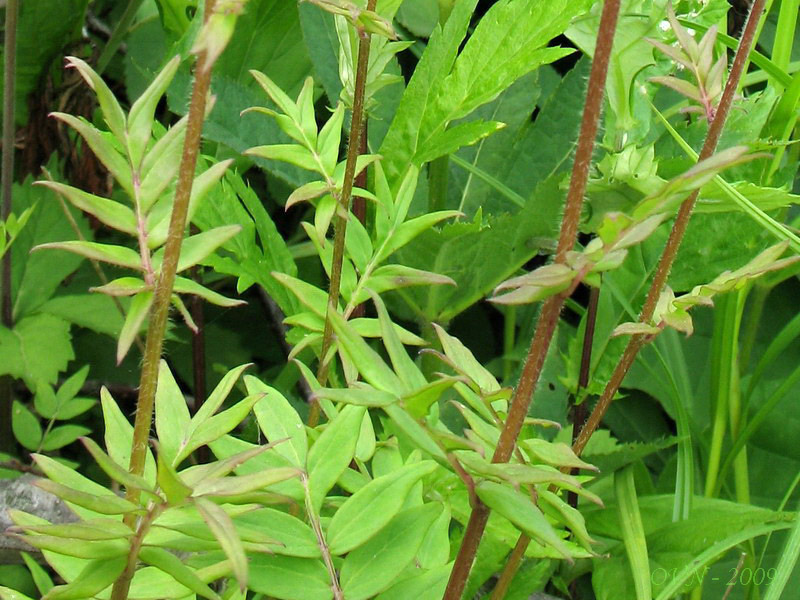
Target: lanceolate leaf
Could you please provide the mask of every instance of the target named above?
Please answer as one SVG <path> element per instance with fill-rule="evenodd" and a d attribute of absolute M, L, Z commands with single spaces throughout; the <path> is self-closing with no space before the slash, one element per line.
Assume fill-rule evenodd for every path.
<path fill-rule="evenodd" d="M 482 481 L 476 487 L 476 492 L 482 501 L 508 519 L 518 527 L 527 535 L 555 548 L 567 559 L 571 560 L 569 551 L 551 525 L 529 497 L 511 487 L 488 481 Z"/>
<path fill-rule="evenodd" d="M 343 407 L 336 418 L 331 421 L 312 447 L 308 455 L 307 466 L 310 493 L 314 510 L 319 511 L 326 493 L 330 490 L 353 459 L 355 452 L 363 417 L 366 413 L 366 408 L 352 405 Z"/>
<path fill-rule="evenodd" d="M 142 270 L 140 256 L 133 250 L 127 247 L 84 241 L 66 241 L 64 242 L 54 242 L 41 244 L 35 248 L 36 250 L 45 249 L 57 249 L 66 250 L 85 257 L 137 270 Z"/>
<path fill-rule="evenodd" d="M 93 597 L 112 584 L 120 574 L 127 563 L 126 557 L 122 556 L 114 558 L 102 558 L 90 561 L 70 584 L 57 586 L 53 588 L 44 596 L 42 600 L 82 600 Z"/>
<path fill-rule="evenodd" d="M 230 518 L 223 509 L 210 501 L 203 498 L 195 498 L 195 504 L 198 510 L 220 544 L 225 554 L 230 561 L 232 569 L 242 591 L 246 588 L 248 579 L 248 561 L 238 535 Z"/>
<path fill-rule="evenodd" d="M 126 121 L 125 116 L 116 98 L 100 76 L 84 61 L 75 57 L 69 56 L 67 59 L 67 66 L 77 69 L 83 78 L 90 86 L 96 95 L 105 120 L 108 125 L 111 132 L 115 135 L 118 140 L 124 140 L 126 137 Z"/>
<path fill-rule="evenodd" d="M 338 510 L 331 521 L 328 531 L 328 542 L 332 554 L 343 554 L 357 547 L 373 536 L 389 522 L 402 506 L 406 496 L 414 484 L 422 477 L 434 471 L 435 465 L 431 460 L 410 464 L 393 472 L 373 480 L 348 499 Z"/>
<path fill-rule="evenodd" d="M 139 556 L 142 561 L 155 567 L 167 573 L 177 581 L 202 597 L 214 600 L 219 600 L 220 598 L 209 586 L 200 579 L 192 569 L 188 567 L 174 554 L 163 549 L 151 546 L 145 546 L 140 551 Z"/>
<path fill-rule="evenodd" d="M 136 219 L 132 210 L 118 202 L 92 194 L 65 184 L 53 181 L 42 181 L 37 183 L 49 188 L 62 195 L 74 205 L 81 210 L 89 213 L 108 226 L 131 235 L 136 235 Z"/>
<path fill-rule="evenodd" d="M 346 598 L 354 600 L 361 600 L 372 597 L 389 586 L 414 557 L 430 527 L 443 508 L 439 503 L 429 503 L 424 505 L 408 509 L 400 513 L 379 533 L 362 546 L 349 554 L 344 561 L 341 572 L 342 588 Z"/>

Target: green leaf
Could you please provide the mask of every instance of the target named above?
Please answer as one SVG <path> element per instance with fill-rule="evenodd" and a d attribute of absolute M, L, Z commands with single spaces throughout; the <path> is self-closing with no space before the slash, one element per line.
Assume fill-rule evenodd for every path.
<path fill-rule="evenodd" d="M 271 145 L 258 146 L 245 151 L 244 155 L 249 156 L 253 156 L 265 159 L 286 162 L 310 171 L 320 171 L 319 165 L 310 151 L 304 147 L 294 144 L 277 144 Z"/>
<path fill-rule="evenodd" d="M 321 388 L 314 393 L 314 397 L 319 400 L 328 400 L 333 402 L 340 403 L 362 407 L 380 407 L 390 405 L 399 401 L 399 397 L 389 393 L 381 391 L 369 385 L 362 382 L 354 382 L 349 388 Z"/>
<path fill-rule="evenodd" d="M 528 536 L 554 548 L 569 561 L 572 561 L 569 550 L 539 509 L 531 500 L 522 493 L 508 486 L 488 481 L 481 481 L 476 487 L 476 492 L 479 498 L 491 508 L 509 520 Z"/>
<path fill-rule="evenodd" d="M 37 451 L 42 440 L 42 429 L 37 418 L 27 407 L 17 400 L 14 400 L 12 407 L 12 430 L 17 441 L 27 449 L 33 451 Z"/>
<path fill-rule="evenodd" d="M 252 530 L 272 540 L 272 548 L 275 553 L 289 556 L 315 558 L 320 558 L 320 552 L 316 537 L 310 526 L 296 517 L 281 511 L 269 508 L 261 508 L 235 517 L 234 522 L 244 538 L 245 533 Z"/>
<path fill-rule="evenodd" d="M 41 445 L 41 450 L 47 452 L 59 449 L 73 442 L 80 437 L 90 434 L 92 430 L 86 427 L 72 424 L 58 426 L 53 428 L 45 435 Z"/>
<path fill-rule="evenodd" d="M 448 334 L 443 327 L 433 324 L 446 356 L 450 359 L 458 370 L 474 381 L 483 393 L 489 394 L 499 390 L 500 386 L 495 377 L 477 360 L 469 349 L 457 338 Z"/>
<path fill-rule="evenodd" d="M 47 571 L 26 552 L 21 552 L 20 554 L 26 566 L 30 572 L 36 586 L 40 594 L 44 595 L 54 587 L 53 581 Z"/>
<path fill-rule="evenodd" d="M 36 482 L 37 486 L 61 498 L 74 507 L 79 514 L 95 516 L 94 513 L 108 515 L 118 515 L 141 510 L 138 506 L 113 494 L 94 494 L 83 492 L 47 479 L 41 479 Z M 85 509 L 90 512 L 84 512 L 79 509 Z"/>
<path fill-rule="evenodd" d="M 388 291 L 411 286 L 424 285 L 456 285 L 455 281 L 446 276 L 397 264 L 378 266 L 366 280 L 365 287 L 379 294 Z M 366 300 L 366 293 L 356 296 L 356 301 L 360 301 L 362 297 Z"/>
<path fill-rule="evenodd" d="M 157 483 L 166 498 L 167 504 L 175 506 L 181 505 L 193 492 L 192 488 L 187 485 L 177 473 L 175 469 L 169 461 L 169 458 L 163 455 L 160 444 L 156 444 L 157 455 L 156 459 L 157 465 Z"/>
<path fill-rule="evenodd" d="M 124 140 L 126 136 L 126 121 L 124 113 L 114 95 L 100 76 L 84 61 L 76 57 L 66 56 L 67 67 L 75 68 L 96 94 L 99 104 L 105 120 L 108 125 L 110 130 L 118 140 Z"/>
<path fill-rule="evenodd" d="M 426 533 L 424 538 L 416 555 L 417 562 L 423 569 L 431 569 L 445 565 L 450 560 L 450 542 L 449 533 L 452 515 L 449 508 L 446 504 L 439 507 L 436 518 Z"/>
<path fill-rule="evenodd" d="M 462 216 L 459 211 L 438 211 L 417 217 L 401 223 L 397 226 L 385 245 L 380 250 L 376 255 L 375 262 L 383 262 L 392 254 L 405 246 L 425 231 L 429 230 L 441 221 L 454 217 Z"/>
<path fill-rule="evenodd" d="M 155 401 L 155 423 L 159 441 L 159 458 L 174 466 L 185 433 L 189 426 L 191 419 L 186 401 L 169 368 L 163 359 L 159 365 L 159 370 Z"/>
<path fill-rule="evenodd" d="M 230 518 L 224 510 L 212 502 L 203 498 L 195 498 L 195 505 L 214 535 L 231 564 L 232 569 L 241 590 L 246 589 L 248 582 L 248 561 L 238 535 Z"/>
<path fill-rule="evenodd" d="M 390 185 L 395 187 L 409 164 L 421 165 L 427 149 L 446 128 L 451 121 L 465 116 L 481 105 L 490 101 L 517 79 L 540 65 L 553 61 L 567 54 L 568 50 L 544 47 L 553 38 L 563 32 L 574 16 L 584 11 L 588 3 L 559 0 L 555 2 L 498 2 L 484 15 L 457 58 L 458 48 L 465 35 L 475 2 L 458 2 L 443 28 L 434 31 L 427 49 L 414 73 L 379 152 L 387 158 L 385 166 Z"/>
<path fill-rule="evenodd" d="M 129 543 L 125 540 L 83 541 L 77 545 L 74 540 L 44 535 L 19 535 L 18 538 L 39 549 L 77 558 L 90 559 L 107 559 L 126 556 L 129 551 Z"/>
<path fill-rule="evenodd" d="M 578 458 L 572 450 L 567 444 L 559 442 L 552 442 L 542 439 L 536 438 L 532 438 L 520 442 L 523 448 L 529 456 L 544 463 L 557 467 L 567 467 L 592 470 L 597 471 L 596 467 Z"/>
<path fill-rule="evenodd" d="M 344 352 L 351 362 L 356 365 L 366 381 L 380 390 L 391 393 L 400 388 L 401 384 L 399 379 L 383 360 L 353 329 L 351 324 L 347 323 L 337 311 L 331 311 L 330 318 L 339 346 L 340 351 Z"/>
<path fill-rule="evenodd" d="M 118 182 L 130 197 L 135 197 L 132 181 L 130 166 L 125 158 L 117 149 L 111 140 L 109 135 L 104 134 L 86 121 L 65 113 L 53 112 L 52 116 L 62 121 L 74 129 L 82 136 L 93 152 Z M 121 135 L 118 139 L 125 139 Z"/>
<path fill-rule="evenodd" d="M 175 179 L 179 168 L 188 118 L 184 117 L 171 127 L 167 131 L 153 146 L 143 159 L 141 169 L 141 185 L 139 189 L 138 203 L 142 212 L 149 212 L 152 206 L 160 199 L 167 188 Z"/>
<path fill-rule="evenodd" d="M 100 392 L 105 428 L 104 442 L 109 455 L 118 465 L 128 468 L 130 461 L 133 433 L 133 427 L 122 412 L 106 388 L 102 387 Z M 156 480 L 156 464 L 151 452 L 147 448 L 145 460 L 144 479 L 154 484 Z"/>
<path fill-rule="evenodd" d="M 275 555 L 254 555 L 251 560 L 251 574 L 249 586 L 252 591 L 284 600 L 307 600 L 312 597 L 316 600 L 331 600 L 333 596 L 330 579 L 326 570 L 321 560 Z"/>
<path fill-rule="evenodd" d="M 354 456 L 363 418 L 366 414 L 366 408 L 358 406 L 349 405 L 342 408 L 338 415 L 330 422 L 311 448 L 308 454 L 307 465 L 309 491 L 315 512 L 319 513 L 324 498 L 351 462 Z"/>
<path fill-rule="evenodd" d="M 424 572 L 402 580 L 378 596 L 375 600 L 404 600 L 411 598 L 418 600 L 440 600 L 443 596 L 452 567 L 451 563 Z"/>
<path fill-rule="evenodd" d="M 137 235 L 135 215 L 131 209 L 118 202 L 92 194 L 65 184 L 53 181 L 41 181 L 36 184 L 46 187 L 63 196 L 77 208 L 92 215 L 100 221 L 110 227 L 131 235 Z"/>
<path fill-rule="evenodd" d="M 273 469 L 267 469 L 247 475 L 239 475 L 232 477 L 209 479 L 200 482 L 194 487 L 194 497 L 205 496 L 230 496 L 243 495 L 253 491 L 259 490 L 290 479 L 299 475 L 300 471 L 293 467 L 278 467 Z"/>
<path fill-rule="evenodd" d="M 38 245 L 34 250 L 51 249 L 59 249 L 68 251 L 93 260 L 103 261 L 108 263 L 133 269 L 138 271 L 142 270 L 140 257 L 138 253 L 131 249 L 126 247 L 85 241 L 67 241 L 63 242 L 53 242 Z"/>
<path fill-rule="evenodd" d="M 33 599 L 15 590 L 2 586 L 0 586 L 0 599 L 5 600 L 33 600 Z"/>
<path fill-rule="evenodd" d="M 615 494 L 618 504 L 619 518 L 623 532 L 623 539 L 627 553 L 630 567 L 633 577 L 637 600 L 651 600 L 652 596 L 650 567 L 648 557 L 648 551 L 635 488 L 633 467 L 629 465 L 614 474 Z"/>
<path fill-rule="evenodd" d="M 439 503 L 429 503 L 400 512 L 375 536 L 347 556 L 342 566 L 340 578 L 343 592 L 346 598 L 356 600 L 369 598 L 388 588 L 413 559 L 430 527 L 444 508 Z"/>
<path fill-rule="evenodd" d="M 38 381 L 55 383 L 59 372 L 64 371 L 74 355 L 70 341 L 69 323 L 52 315 L 39 313 L 23 318 L 16 322 L 14 327 L 11 331 L 0 325 L 0 373 L 7 374 L 24 380 L 29 389 L 35 389 Z"/>
<path fill-rule="evenodd" d="M 271 443 L 288 438 L 288 442 L 278 445 L 275 450 L 299 468 L 304 469 L 306 465 L 306 458 L 308 450 L 308 443 L 304 424 L 295 410 L 284 396 L 276 389 L 268 386 L 253 376 L 245 376 L 245 383 L 250 394 L 262 393 L 266 396 L 254 409 L 259 426 Z"/>
<path fill-rule="evenodd" d="M 94 541 L 109 540 L 132 537 L 134 533 L 129 527 L 119 521 L 108 519 L 95 519 L 73 523 L 68 523 L 37 525 L 27 524 L 32 515 L 13 509 L 8 509 L 13 521 L 26 531 L 50 535 L 50 536 L 78 540 Z"/>
<path fill-rule="evenodd" d="M 145 291 L 135 295 L 132 300 L 121 331 L 118 340 L 116 358 L 118 366 L 127 354 L 136 337 L 139 333 L 145 320 L 148 316 L 153 300 L 154 295 L 152 291 Z"/>
<path fill-rule="evenodd" d="M 58 412 L 59 416 L 63 413 L 62 408 L 79 393 L 88 375 L 89 369 L 89 365 L 85 365 L 65 380 L 60 386 L 56 394 L 57 403 L 60 408 Z"/>
<path fill-rule="evenodd" d="M 257 393 L 246 397 L 229 408 L 199 423 L 196 428 L 190 427 L 179 453 L 176 459 L 177 463 L 188 457 L 191 452 L 218 439 L 242 423 L 253 407 L 257 406 L 264 397 L 262 393 Z"/>
<path fill-rule="evenodd" d="M 204 260 L 220 246 L 237 234 L 242 229 L 238 224 L 220 227 L 185 238 L 181 245 L 181 252 L 177 268 L 177 273 L 185 270 Z M 163 259 L 164 250 L 163 247 L 153 255 L 153 267 L 159 270 Z"/>
<path fill-rule="evenodd" d="M 180 63 L 180 57 L 175 56 L 168 62 L 140 97 L 132 105 L 128 116 L 127 133 L 127 143 L 132 165 L 138 169 L 145 149 L 151 137 L 152 127 L 156 106 L 166 91 L 174 76 Z"/>
<path fill-rule="evenodd" d="M 193 280 L 176 276 L 173 288 L 174 292 L 179 293 L 196 295 L 214 305 L 227 308 L 246 304 L 246 301 L 228 298 L 220 294 L 201 285 Z"/>
<path fill-rule="evenodd" d="M 112 480 L 116 481 L 129 489 L 136 489 L 147 492 L 156 497 L 152 486 L 143 478 L 129 472 L 123 467 L 117 463 L 96 444 L 91 438 L 84 437 L 80 440 L 100 467 Z"/>
<path fill-rule="evenodd" d="M 101 558 L 88 563 L 71 583 L 55 587 L 46 594 L 42 599 L 53 600 L 83 600 L 97 595 L 113 583 L 122 572 L 127 562 L 126 557 L 122 556 L 110 559 Z"/>
<path fill-rule="evenodd" d="M 201 424 L 213 415 L 223 403 L 244 371 L 252 365 L 252 363 L 247 363 L 234 368 L 228 371 L 222 378 L 215 388 L 203 402 L 195 414 L 189 427 L 190 432 L 194 430 Z"/>
<path fill-rule="evenodd" d="M 394 472 L 375 479 L 359 490 L 342 505 L 331 520 L 328 530 L 328 542 L 331 552 L 336 555 L 341 555 L 360 546 L 379 531 L 399 512 L 411 488 L 424 476 L 434 471 L 436 465 L 431 461 L 423 461 L 418 463 L 408 464 Z"/>
<path fill-rule="evenodd" d="M 215 600 L 219 600 L 220 596 L 196 575 L 195 571 L 188 567 L 174 554 L 163 549 L 151 546 L 145 546 L 139 551 L 139 556 L 142 561 L 155 567 L 168 574 L 178 582 L 202 597 Z"/>
<path fill-rule="evenodd" d="M 430 432 L 426 429 L 405 410 L 397 404 L 387 406 L 383 407 L 384 412 L 389 416 L 392 422 L 396 426 L 413 441 L 414 445 L 442 463 L 447 463 L 447 458 L 444 452 L 433 437 Z"/>
<path fill-rule="evenodd" d="M 451 127 L 434 137 L 429 145 L 419 152 L 415 159 L 420 165 L 431 161 L 436 158 L 452 153 L 464 146 L 469 146 L 502 129 L 506 124 L 494 121 L 472 121 Z"/>

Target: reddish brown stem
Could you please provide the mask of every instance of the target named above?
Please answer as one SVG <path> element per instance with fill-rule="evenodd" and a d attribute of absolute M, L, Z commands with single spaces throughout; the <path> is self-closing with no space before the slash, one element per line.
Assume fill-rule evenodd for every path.
<path fill-rule="evenodd" d="M 366 90 L 366 81 L 371 35 L 362 30 L 359 34 L 359 42 L 351 125 L 342 190 L 339 199 L 339 205 L 334 220 L 334 241 L 327 310 L 329 315 L 332 311 L 337 311 L 340 292 L 340 284 L 346 232 L 347 215 L 350 208 L 351 196 L 355 175 L 356 164 L 361 146 L 360 140 L 363 133 L 364 105 Z M 323 334 L 322 347 L 317 377 L 320 384 L 325 385 L 328 377 L 329 363 L 327 356 L 333 340 L 332 322 L 330 318 L 326 318 Z M 312 402 L 309 413 L 308 422 L 309 426 L 315 426 L 319 418 L 319 407 L 317 402 Z M 378 0 L 368 0 L 367 10 L 374 10 Z"/>
<path fill-rule="evenodd" d="M 603 8 L 588 86 L 581 127 L 561 228 L 555 260 L 558 264 L 565 262 L 566 254 L 575 244 L 579 219 L 602 109 L 606 77 L 621 0 L 606 0 Z M 546 355 L 566 296 L 562 294 L 551 297 L 544 303 L 524 366 L 510 406 L 509 413 L 492 460 L 496 463 L 507 462 L 513 451 L 518 436 L 528 412 L 535 386 L 539 379 Z M 481 503 L 473 510 L 443 598 L 447 600 L 460 600 L 473 561 L 488 518 L 489 509 Z"/>
<path fill-rule="evenodd" d="M 725 124 L 755 36 L 757 25 L 764 8 L 765 0 L 755 0 L 753 4 L 732 65 L 729 77 L 714 119 L 710 124 L 704 144 L 698 158 L 699 162 L 709 158 L 715 151 Z M 696 190 L 682 203 L 663 252 L 656 269 L 655 275 L 639 318 L 640 322 L 649 322 L 652 318 L 660 295 L 666 284 L 668 276 L 685 232 L 699 192 Z M 625 376 L 632 365 L 639 351 L 649 339 L 643 335 L 634 335 L 629 342 L 608 383 L 601 397 L 574 444 L 573 449 L 576 454 L 580 455 L 605 414 L 614 396 L 619 389 Z"/>

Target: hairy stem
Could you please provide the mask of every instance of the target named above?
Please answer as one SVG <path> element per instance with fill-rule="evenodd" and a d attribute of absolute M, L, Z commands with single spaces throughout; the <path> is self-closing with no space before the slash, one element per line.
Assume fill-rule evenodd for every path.
<path fill-rule="evenodd" d="M 3 82 L 4 86 L 2 136 L 2 175 L 0 185 L 2 196 L 2 207 L 0 211 L 0 221 L 5 222 L 11 213 L 12 203 L 14 164 L 15 121 L 14 123 L 15 107 L 16 40 L 19 0 L 8 0 L 5 11 L 4 70 Z M 0 451 L 11 452 L 15 446 L 11 426 L 13 390 L 11 376 L 2 376 L 0 380 Z M 0 318 L 2 325 L 10 329 L 13 325 L 13 303 L 11 286 L 12 276 L 11 252 L 7 249 L 2 259 L 0 286 L 2 293 L 0 300 Z"/>
<path fill-rule="evenodd" d="M 567 253 L 575 244 L 579 219 L 601 113 L 606 77 L 621 0 L 607 0 L 604 4 L 588 86 L 581 127 L 561 228 L 555 261 L 560 264 L 565 262 Z M 508 461 L 528 412 L 535 386 L 539 379 L 544 362 L 566 295 L 560 294 L 547 299 L 542 309 L 520 379 L 513 396 L 508 415 L 492 460 L 496 463 Z M 460 600 L 470 570 L 489 515 L 489 508 L 480 503 L 472 512 L 443 600 Z"/>
<path fill-rule="evenodd" d="M 195 69 L 195 77 L 190 104 L 186 135 L 160 275 L 156 284 L 145 346 L 135 421 L 129 471 L 140 476 L 144 470 L 146 453 L 153 412 L 159 367 L 171 298 L 184 231 L 200 142 L 211 75 L 211 65 L 207 64 L 205 50 L 199 54 Z M 133 573 L 126 569 L 113 586 L 110 600 L 126 600 Z M 137 502 L 139 494 L 138 490 L 130 487 L 125 495 L 130 501 Z M 206 19 L 210 13 L 215 0 L 206 0 Z"/>
<path fill-rule="evenodd" d="M 597 314 L 597 309 L 599 298 L 599 288 L 592 286 L 587 312 L 578 383 L 578 392 L 588 387 L 590 375 L 591 357 Z M 503 571 L 492 593 L 491 600 L 502 600 L 505 596 L 506 592 L 519 568 L 525 552 L 531 540 L 524 532 L 519 536 L 518 540 L 507 561 Z M 577 437 L 577 431 L 585 420 L 586 412 L 586 401 L 574 406 L 572 414 L 573 430 L 573 438 Z M 568 495 L 570 505 L 577 508 L 577 494 L 571 491 Z M 578 470 L 571 468 L 571 473 Z"/>
<path fill-rule="evenodd" d="M 325 385 L 328 376 L 329 364 L 327 357 L 333 338 L 332 323 L 330 317 L 331 311 L 338 311 L 342 265 L 344 253 L 346 226 L 355 174 L 356 163 L 359 153 L 363 126 L 367 71 L 371 37 L 368 32 L 361 30 L 359 34 L 359 43 L 352 116 L 343 184 L 334 221 L 334 241 L 327 309 L 327 315 L 324 330 L 317 378 L 321 385 Z M 313 427 L 319 421 L 319 405 L 313 401 L 309 413 L 308 424 Z M 374 12 L 377 0 L 368 0 L 367 9 Z"/>
<path fill-rule="evenodd" d="M 754 39 L 756 28 L 764 7 L 765 0 L 755 0 L 753 4 L 732 65 L 729 77 L 714 119 L 710 124 L 704 145 L 699 155 L 699 161 L 709 158 L 716 149 L 722 130 L 731 108 L 735 93 Z M 682 203 L 664 250 L 657 266 L 655 275 L 639 318 L 640 322 L 650 322 L 660 295 L 664 287 L 687 226 L 699 192 L 697 189 Z M 639 351 L 649 339 L 643 335 L 634 335 L 629 342 L 608 383 L 596 406 L 579 435 L 573 447 L 576 454 L 580 455 L 592 434 L 596 430 Z"/>

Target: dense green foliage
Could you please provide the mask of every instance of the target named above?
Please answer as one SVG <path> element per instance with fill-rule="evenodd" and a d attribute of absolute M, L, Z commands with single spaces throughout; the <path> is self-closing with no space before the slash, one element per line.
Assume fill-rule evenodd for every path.
<path fill-rule="evenodd" d="M 346 599 L 528 598 L 535 590 L 580 599 L 779 598 L 800 587 L 800 428 L 799 217 L 800 44 L 798 0 L 769 0 L 730 114 L 721 105 L 740 26 L 728 0 L 622 0 L 596 141 L 582 134 L 592 117 L 586 90 L 598 38 L 604 2 L 587 0 L 317 0 L 128 0 L 36 0 L 19 6 L 13 123 L 18 143 L 11 202 L 0 223 L 0 253 L 11 284 L 2 290 L 0 420 L 10 427 L 0 443 L 0 478 L 38 473 L 37 485 L 63 499 L 80 520 L 67 525 L 13 509 L 11 533 L 39 550 L 22 564 L 0 565 L 0 599 Z M 665 286 L 653 284 L 668 237 L 688 196 L 698 199 Z M 535 371 L 535 393 L 520 432 L 512 430 L 517 384 Z M 578 432 L 603 393 L 613 399 L 598 430 L 582 445 Z M 716 118 L 724 126 L 718 152 L 698 162 Z M 557 302 L 555 333 L 530 346 L 548 323 L 542 302 Z M 578 144 L 593 157 L 586 182 L 572 163 Z M 573 222 L 564 207 L 575 184 L 587 184 Z M 158 326 L 159 297 L 173 310 L 165 331 Z M 636 359 L 614 384 L 628 346 Z M 192 139 L 193 120 L 203 121 L 201 142 Z M 145 389 L 155 390 L 152 428 Z M 477 560 L 465 549 L 477 530 Z"/>

